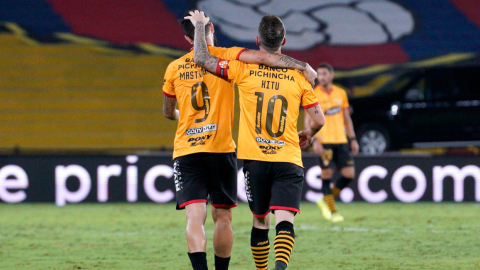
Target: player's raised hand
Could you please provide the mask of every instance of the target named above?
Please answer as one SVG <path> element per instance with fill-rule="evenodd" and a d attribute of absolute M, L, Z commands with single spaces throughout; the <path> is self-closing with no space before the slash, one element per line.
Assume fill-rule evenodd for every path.
<path fill-rule="evenodd" d="M 195 26 L 197 22 L 203 22 L 205 25 L 209 23 L 210 18 L 205 16 L 203 11 L 195 10 L 196 11 L 191 11 L 189 12 L 190 16 L 187 16 L 183 18 L 185 19 L 189 19 L 192 23 Z"/>
<path fill-rule="evenodd" d="M 315 86 L 315 80 L 317 77 L 317 73 L 307 62 L 307 66 L 305 71 L 303 71 L 304 74 L 306 78 L 311 84 L 313 86 Z"/>
<path fill-rule="evenodd" d="M 301 148 L 305 148 L 309 146 L 311 144 L 312 140 L 311 134 L 309 130 L 303 130 L 299 132 L 298 131 L 299 140 L 299 144 Z"/>

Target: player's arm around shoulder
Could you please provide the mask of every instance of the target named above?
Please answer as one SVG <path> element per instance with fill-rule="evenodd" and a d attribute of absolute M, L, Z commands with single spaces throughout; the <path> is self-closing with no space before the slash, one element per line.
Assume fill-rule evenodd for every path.
<path fill-rule="evenodd" d="M 238 60 L 248 64 L 264 64 L 262 65 L 278 68 L 287 68 L 300 70 L 305 76 L 312 86 L 314 85 L 314 82 L 317 77 L 317 73 L 308 63 L 300 61 L 286 55 L 282 54 L 269 52 L 265 51 L 255 50 L 246 50 L 240 55 Z"/>
<path fill-rule="evenodd" d="M 248 64 L 262 64 L 273 67 L 297 69 L 303 72 L 311 84 L 313 85 L 318 73 L 307 63 L 297 60 L 282 54 L 253 50 L 244 50 L 239 56 L 239 60 Z M 221 73 L 221 59 L 211 55 L 208 50 L 207 44 L 205 38 L 205 32 L 204 27 L 207 22 L 208 24 L 209 18 L 204 16 L 203 11 L 191 11 L 189 16 L 185 17 L 185 19 L 190 19 L 195 28 L 194 45 L 194 61 L 212 73 L 223 76 Z"/>

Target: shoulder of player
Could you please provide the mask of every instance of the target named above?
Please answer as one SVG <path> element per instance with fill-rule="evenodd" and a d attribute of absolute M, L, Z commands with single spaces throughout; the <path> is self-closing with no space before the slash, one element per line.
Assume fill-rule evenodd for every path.
<path fill-rule="evenodd" d="M 227 48 L 223 47 L 208 46 L 210 54 L 215 55 L 213 56 L 220 57 L 220 59 L 223 55 L 229 51 L 236 49 L 236 47 Z"/>
<path fill-rule="evenodd" d="M 320 98 L 324 99 L 322 98 L 327 98 L 329 96 L 326 92 L 322 90 L 322 88 L 320 84 L 316 84 L 314 88 L 313 89 L 314 94 L 320 99 Z"/>
<path fill-rule="evenodd" d="M 168 64 L 167 69 L 167 71 L 173 71 L 173 69 L 179 64 L 177 64 L 179 59 L 176 59 L 174 60 Z"/>
<path fill-rule="evenodd" d="M 212 46 L 208 46 L 208 49 L 211 54 L 224 52 L 225 50 L 226 52 L 227 48 L 221 47 Z"/>
<path fill-rule="evenodd" d="M 190 63 L 188 62 L 192 61 L 193 55 L 192 53 L 188 53 L 176 59 L 169 63 L 169 64 L 167 67 L 167 69 L 174 69 L 178 67 L 178 65 L 183 65 L 181 64 Z"/>
<path fill-rule="evenodd" d="M 337 85 L 332 85 L 332 87 L 334 91 L 338 91 L 341 94 L 347 96 L 347 91 L 343 88 Z"/>
<path fill-rule="evenodd" d="M 234 66 L 234 67 L 238 68 L 247 67 L 247 69 L 257 69 L 259 65 L 257 64 L 248 64 L 243 62 L 239 60 L 226 60 L 224 61 L 228 61 L 230 67 Z"/>
<path fill-rule="evenodd" d="M 301 82 L 307 82 L 305 83 L 310 84 L 308 80 L 306 78 L 303 72 L 299 70 L 295 69 L 291 69 L 291 71 L 295 74 L 293 75 L 299 78 Z"/>

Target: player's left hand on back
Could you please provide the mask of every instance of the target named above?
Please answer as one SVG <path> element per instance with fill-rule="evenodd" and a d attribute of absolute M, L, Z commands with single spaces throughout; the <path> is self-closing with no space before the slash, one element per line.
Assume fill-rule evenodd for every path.
<path fill-rule="evenodd" d="M 299 140 L 299 144 L 301 148 L 305 148 L 309 146 L 310 145 L 312 141 L 312 137 L 311 137 L 309 132 L 305 130 L 301 130 L 303 131 L 298 132 Z"/>
<path fill-rule="evenodd" d="M 205 16 L 203 11 L 194 10 L 196 11 L 190 11 L 190 16 L 185 16 L 184 19 L 189 19 L 192 23 L 195 26 L 197 22 L 204 22 L 205 25 L 209 22 L 210 18 Z"/>
<path fill-rule="evenodd" d="M 307 62 L 307 66 L 305 71 L 303 71 L 304 74 L 306 78 L 311 84 L 313 86 L 315 86 L 315 80 L 317 77 L 317 73 Z"/>

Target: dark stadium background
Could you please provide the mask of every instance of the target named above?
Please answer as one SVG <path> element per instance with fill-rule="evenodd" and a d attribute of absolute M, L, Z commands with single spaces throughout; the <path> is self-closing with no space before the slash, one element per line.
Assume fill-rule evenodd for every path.
<path fill-rule="evenodd" d="M 256 32 L 248 27 L 264 12 L 271 11 L 281 15 L 287 27 L 287 41 L 291 43 L 283 52 L 315 66 L 322 61 L 330 62 L 336 69 L 336 82 L 348 90 L 352 99 L 367 96 L 399 74 L 415 69 L 463 66 L 478 70 L 480 47 L 480 10 L 478 1 L 462 0 L 419 1 L 413 0 L 383 1 L 380 7 L 371 6 L 367 1 L 329 1 L 331 6 L 319 1 L 303 1 L 298 6 L 276 5 L 276 1 L 260 1 L 253 7 L 246 1 L 224 1 L 226 5 L 211 5 L 211 1 L 110 0 L 26 0 L 16 1 L 0 0 L 0 201 L 9 203 L 28 202 L 55 202 L 59 205 L 78 202 L 127 201 L 127 167 L 138 168 L 138 184 L 133 191 L 139 201 L 165 202 L 174 200 L 170 160 L 176 123 L 165 119 L 162 114 L 163 97 L 161 91 L 163 75 L 169 62 L 190 50 L 177 21 L 188 8 L 207 7 L 212 13 L 220 46 L 241 46 L 254 49 L 256 45 L 243 36 L 250 29 L 252 42 Z M 385 201 L 480 201 L 480 125 L 472 127 L 478 139 L 435 144 L 412 144 L 375 157 L 361 156 L 356 158 L 357 180 L 341 199 L 345 202 L 356 201 L 380 202 Z M 307 181 L 304 200 L 314 201 L 320 195 L 316 158 L 306 150 L 304 158 Z M 98 183 L 98 166 L 121 166 L 121 173 Z M 238 39 L 227 33 L 231 26 L 243 25 L 246 30 L 237 34 Z M 150 174 L 150 182 L 145 184 L 145 176 L 152 167 L 157 169 Z M 69 165 L 74 171 L 60 175 Z M 233 11 L 244 14 L 240 19 L 232 15 Z M 236 108 L 235 126 L 238 126 L 238 106 Z M 135 162 L 126 160 L 128 156 L 138 157 Z M 474 98 L 471 107 L 480 106 Z M 464 80 L 479 80 L 473 76 Z"/>

